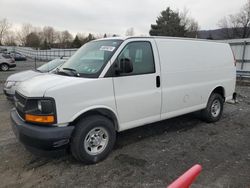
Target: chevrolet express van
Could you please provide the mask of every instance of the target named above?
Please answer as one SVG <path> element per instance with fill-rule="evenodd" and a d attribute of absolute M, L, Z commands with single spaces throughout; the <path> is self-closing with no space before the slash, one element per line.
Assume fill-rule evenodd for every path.
<path fill-rule="evenodd" d="M 224 102 L 230 99 L 234 96 L 236 75 L 235 60 L 229 45 L 224 43 L 178 38 L 152 37 L 129 37 L 127 38 L 108 38 L 92 41 L 84 45 L 67 61 L 59 68 L 56 74 L 42 74 L 21 83 L 18 87 L 15 94 L 15 109 L 11 110 L 12 127 L 19 140 L 27 146 L 47 150 L 63 149 L 69 147 L 74 157 L 80 161 L 87 163 L 95 163 L 107 157 L 115 143 L 117 132 L 197 111 L 201 111 L 204 120 L 208 122 L 216 122 L 221 118 Z"/>

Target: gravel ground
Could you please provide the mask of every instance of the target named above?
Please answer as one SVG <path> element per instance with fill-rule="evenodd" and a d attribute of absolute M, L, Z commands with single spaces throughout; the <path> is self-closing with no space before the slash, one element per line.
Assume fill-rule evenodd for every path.
<path fill-rule="evenodd" d="M 195 183 L 192 187 L 233 188 L 250 188 L 250 182 L 250 91 L 250 87 L 236 87 L 239 94 L 239 103 L 235 104 L 226 104 L 223 116 L 219 122 L 208 124 L 201 121 L 195 114 L 191 114 L 152 124 L 126 131 L 118 134 L 115 148 L 111 154 L 106 160 L 94 165 L 85 165 L 78 162 L 69 154 L 47 154 L 47 157 L 37 155 L 26 150 L 23 145 L 18 142 L 12 132 L 9 117 L 9 111 L 13 107 L 11 103 L 6 100 L 3 94 L 0 94 L 0 180 L 0 187 L 108 187 L 151 187 L 156 188 L 161 187 L 165 187 L 190 167 L 198 163 L 203 166 L 203 170 Z M 18 65 L 17 70 L 21 70 Z"/>

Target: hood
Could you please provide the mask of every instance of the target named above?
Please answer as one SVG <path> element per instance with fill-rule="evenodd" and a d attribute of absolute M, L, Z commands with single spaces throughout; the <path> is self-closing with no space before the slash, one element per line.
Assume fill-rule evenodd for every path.
<path fill-rule="evenodd" d="M 31 97 L 43 97 L 45 93 L 47 90 L 56 86 L 64 85 L 76 79 L 80 79 L 79 78 L 66 76 L 62 76 L 60 75 L 44 73 L 27 80 L 23 82 L 18 86 L 17 91 L 24 95 L 24 96 Z"/>
<path fill-rule="evenodd" d="M 24 71 L 11 75 L 7 78 L 7 81 L 9 81 L 22 82 L 36 76 L 41 75 L 41 74 L 42 73 L 31 70 L 27 70 L 29 71 Z"/>

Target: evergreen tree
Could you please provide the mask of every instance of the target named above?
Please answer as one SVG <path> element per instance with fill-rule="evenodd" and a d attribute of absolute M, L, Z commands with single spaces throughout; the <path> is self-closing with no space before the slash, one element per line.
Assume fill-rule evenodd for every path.
<path fill-rule="evenodd" d="M 94 40 L 95 38 L 90 32 L 87 38 L 86 37 L 87 42 Z"/>
<path fill-rule="evenodd" d="M 50 49 L 50 47 L 46 39 L 45 39 L 41 47 L 41 49 L 46 50 L 46 49 Z"/>
<path fill-rule="evenodd" d="M 160 16 L 157 18 L 156 23 L 151 25 L 151 29 L 149 33 L 152 36 L 169 36 L 180 37 L 184 37 L 187 30 L 186 30 L 184 25 L 182 25 L 180 16 L 178 12 L 175 12 L 168 7 L 166 10 L 162 11 Z"/>
<path fill-rule="evenodd" d="M 75 48 L 80 48 L 82 44 L 78 36 L 76 35 L 72 43 L 72 47 Z"/>
<path fill-rule="evenodd" d="M 38 48 L 40 44 L 40 40 L 38 35 L 34 32 L 32 32 L 26 36 L 26 42 L 25 46 L 31 47 Z"/>
<path fill-rule="evenodd" d="M 89 35 L 85 38 L 84 38 L 82 42 L 84 43 L 82 44 L 84 44 L 93 40 L 95 40 L 95 38 L 90 32 Z"/>

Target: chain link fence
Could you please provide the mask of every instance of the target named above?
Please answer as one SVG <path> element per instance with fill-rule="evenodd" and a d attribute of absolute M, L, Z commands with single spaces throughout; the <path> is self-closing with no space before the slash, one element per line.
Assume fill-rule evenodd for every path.
<path fill-rule="evenodd" d="M 8 49 L 8 51 L 13 51 L 18 52 L 24 55 L 29 58 L 34 59 L 32 60 L 43 61 L 49 61 L 57 58 L 66 57 L 70 57 L 78 50 L 77 48 L 71 49 L 57 49 L 41 50 L 37 50 L 27 47 L 3 47 Z"/>
<path fill-rule="evenodd" d="M 250 78 L 250 38 L 246 39 L 239 39 L 227 40 L 223 41 L 223 42 L 229 43 L 235 56 L 236 62 L 237 77 L 241 78 L 242 77 L 246 77 Z"/>

